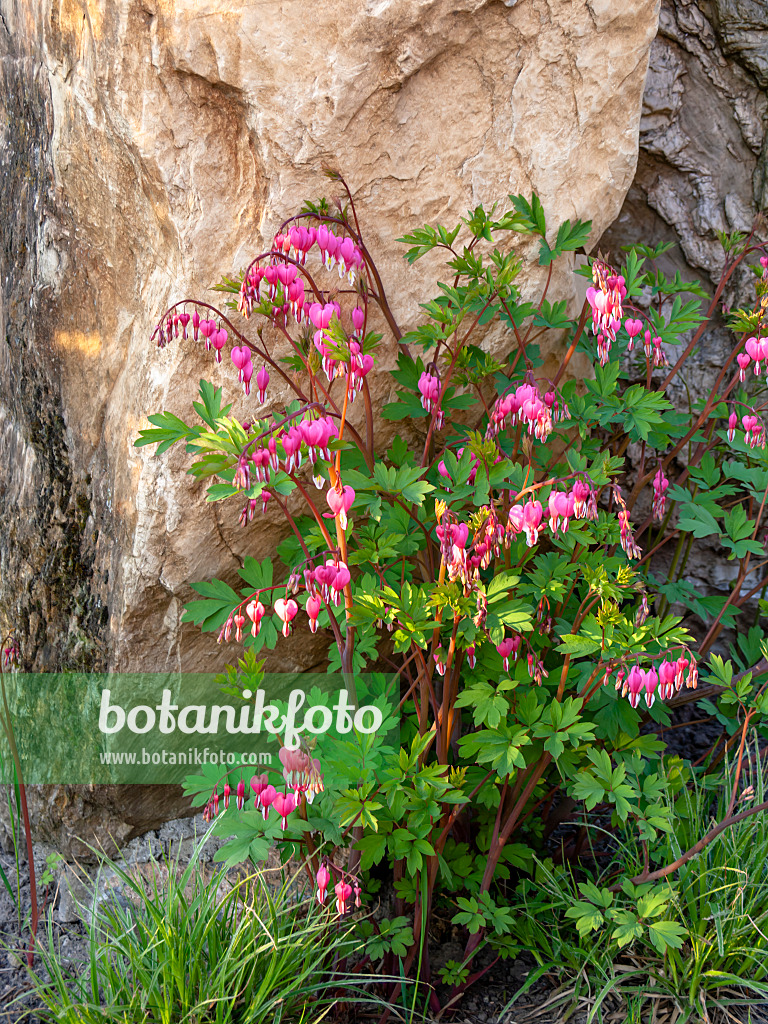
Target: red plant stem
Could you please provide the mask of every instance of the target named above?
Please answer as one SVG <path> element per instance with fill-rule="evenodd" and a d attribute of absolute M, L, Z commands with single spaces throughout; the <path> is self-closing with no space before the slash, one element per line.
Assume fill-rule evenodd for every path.
<path fill-rule="evenodd" d="M 731 266 L 723 270 L 721 278 L 707 312 L 707 318 L 699 327 L 686 348 L 670 371 L 660 388 L 663 393 L 682 367 L 709 325 L 726 284 L 733 272 L 749 251 L 745 248 L 744 252 L 735 260 Z M 754 233 L 754 228 L 749 237 L 750 239 Z"/>
<path fill-rule="evenodd" d="M 648 560 L 660 549 L 670 541 L 679 536 L 679 530 L 674 529 L 663 538 L 636 563 L 636 566 L 641 565 Z"/>
<path fill-rule="evenodd" d="M 764 802 L 738 814 L 727 817 L 707 832 L 703 838 L 671 864 L 652 872 L 644 872 L 630 880 L 633 885 L 656 881 L 673 873 L 702 851 L 719 835 L 728 828 L 749 817 L 762 812 L 768 810 L 768 801 Z M 621 885 L 611 887 L 611 891 L 617 891 L 621 890 Z"/>
<path fill-rule="evenodd" d="M 27 852 L 30 887 L 31 910 L 30 947 L 27 953 L 28 966 L 32 968 L 34 961 L 34 949 L 39 923 L 39 909 L 31 827 L 26 796 L 26 790 L 8 702 L 5 681 L 5 674 L 2 664 L 2 653 L 0 650 L 0 686 L 2 693 L 4 712 L 2 719 L 2 725 L 8 741 L 17 776 Z M 10 638 L 6 637 L 3 647 L 8 643 Z"/>
<path fill-rule="evenodd" d="M 445 676 L 445 688 L 441 713 L 441 719 L 444 715 L 443 735 L 441 747 L 438 757 L 442 754 L 442 763 L 447 763 L 449 747 L 454 724 L 455 708 L 455 701 L 458 695 L 459 685 L 459 674 L 463 658 L 459 655 L 454 669 L 454 659 L 456 652 L 456 641 L 460 618 L 459 612 L 454 613 L 454 622 L 449 647 Z"/>
<path fill-rule="evenodd" d="M 489 963 L 486 966 L 470 975 L 464 983 L 451 990 L 451 997 L 443 1008 L 443 1012 L 456 1002 L 466 990 L 474 984 L 486 974 L 499 962 L 500 956 L 497 956 Z"/>
<path fill-rule="evenodd" d="M 335 179 L 341 183 L 348 197 L 354 220 L 357 233 L 359 238 L 362 237 L 359 223 L 353 197 L 350 189 L 344 177 L 336 170 L 334 174 Z"/>
<path fill-rule="evenodd" d="M 349 389 L 350 379 L 348 375 L 346 378 L 346 385 L 344 395 L 344 399 L 339 430 L 339 441 L 343 439 L 349 400 Z M 335 468 L 337 475 L 340 473 L 341 463 L 341 449 L 336 454 L 336 464 Z"/>
<path fill-rule="evenodd" d="M 366 267 L 373 276 L 378 293 L 374 296 L 397 342 L 410 358 L 410 351 L 407 345 L 402 342 L 402 333 L 395 319 L 388 301 L 382 280 L 374 261 L 363 241 L 356 212 L 349 188 L 341 176 L 337 174 L 337 180 L 341 181 L 349 198 L 357 231 L 356 243 L 365 261 Z M 302 218 L 313 219 L 323 222 L 336 223 L 348 230 L 350 225 L 343 218 L 317 214 L 311 212 L 287 219 L 280 228 L 293 221 Z"/>
<path fill-rule="evenodd" d="M 509 776 L 506 776 L 502 785 L 499 795 L 499 803 L 489 846 L 489 850 L 493 851 L 498 848 L 500 852 L 503 844 L 499 845 L 499 838 L 501 830 L 501 823 L 505 804 L 509 788 Z M 520 782 L 521 775 L 516 781 L 516 785 Z"/>
<path fill-rule="evenodd" d="M 568 674 L 571 656 L 569 652 L 564 659 L 556 698 L 559 703 L 562 699 Z"/>
<path fill-rule="evenodd" d="M 532 371 L 532 365 L 527 353 L 526 347 L 527 335 L 525 338 L 520 335 L 519 330 L 504 299 L 499 296 L 500 301 L 507 314 L 518 344 L 518 355 L 522 354 L 527 369 Z"/>
<path fill-rule="evenodd" d="M 410 350 L 407 344 L 402 341 L 402 333 L 393 314 L 385 293 L 384 286 L 377 268 L 364 243 L 359 239 L 357 244 L 375 280 L 377 289 L 376 300 L 398 344 L 409 358 Z"/>
<path fill-rule="evenodd" d="M 552 760 L 552 754 L 546 753 L 540 757 L 538 762 L 526 769 L 525 775 L 531 773 L 525 786 L 495 842 L 488 851 L 488 858 L 481 884 L 480 893 L 489 891 L 500 858 L 505 844 L 512 833 L 530 796 Z M 481 928 L 475 935 L 471 935 L 465 948 L 464 959 L 466 960 L 477 947 L 482 939 L 483 930 Z"/>
<path fill-rule="evenodd" d="M 573 340 L 566 353 L 553 381 L 553 386 L 557 386 L 575 351 L 585 326 L 589 308 L 589 304 L 586 299 L 583 305 L 581 314 Z"/>
<path fill-rule="evenodd" d="M 768 584 L 768 576 L 766 576 L 754 587 L 744 595 L 732 603 L 737 607 L 740 607 L 752 596 Z"/>
<path fill-rule="evenodd" d="M 413 695 L 414 691 L 419 683 L 420 677 L 417 675 L 411 682 L 408 690 L 401 699 L 398 705 L 398 711 L 401 711 L 408 699 Z M 411 653 L 408 657 L 402 664 L 400 668 L 401 673 L 405 671 L 411 661 L 415 661 L 417 657 L 422 655 L 418 647 L 414 647 Z"/>
<path fill-rule="evenodd" d="M 441 383 L 439 398 L 433 407 L 421 464 L 424 468 L 429 462 L 429 451 L 437 416 L 440 411 L 443 397 L 449 385 L 459 354 L 476 327 L 481 317 L 494 298 L 498 297 L 494 291 L 476 316 L 473 322 L 464 337 L 457 341 L 456 348 L 446 374 Z"/>
<path fill-rule="evenodd" d="M 554 261 L 550 261 L 548 268 L 547 276 L 537 308 L 537 312 L 541 312 L 552 278 Z M 526 344 L 530 339 L 530 335 L 534 325 L 532 318 L 525 336 Z"/>
<path fill-rule="evenodd" d="M 291 478 L 302 495 L 307 504 L 311 510 L 316 521 L 321 531 L 329 549 L 336 550 L 336 546 L 333 543 L 321 515 L 314 504 L 300 481 L 298 481 L 291 473 Z"/>
<path fill-rule="evenodd" d="M 426 711 L 427 705 L 431 702 L 436 722 L 438 714 L 438 704 L 432 681 L 432 673 L 429 671 L 423 655 L 419 649 L 417 652 L 418 659 L 421 663 L 422 670 L 419 677 L 421 682 L 421 699 L 423 715 L 423 730 L 420 723 L 420 732 L 422 736 L 427 732 L 428 726 Z"/>
<path fill-rule="evenodd" d="M 375 459 L 374 440 L 374 429 L 372 403 L 367 378 L 363 379 L 363 394 L 365 406 L 366 422 L 366 437 L 368 444 L 368 456 L 367 461 L 370 469 L 373 469 Z"/>
<path fill-rule="evenodd" d="M 699 647 L 699 657 L 705 655 L 714 642 L 722 628 L 720 625 L 722 618 L 728 608 L 739 595 L 740 589 L 747 574 L 750 557 L 749 552 L 740 565 L 740 569 L 732 589 L 725 603 L 707 632 Z"/>
<path fill-rule="evenodd" d="M 464 810 L 467 804 L 458 804 L 453 807 L 435 845 L 435 849 L 440 853 L 443 849 L 451 829 L 462 810 Z M 468 796 L 468 803 L 469 803 L 482 787 L 496 772 L 492 770 L 477 784 Z"/>
<path fill-rule="evenodd" d="M 736 771 L 731 796 L 725 818 L 730 817 L 733 812 L 738 790 L 738 785 L 742 769 L 744 749 L 748 727 L 751 719 L 757 711 L 753 710 L 747 714 L 742 728 L 740 745 Z"/>

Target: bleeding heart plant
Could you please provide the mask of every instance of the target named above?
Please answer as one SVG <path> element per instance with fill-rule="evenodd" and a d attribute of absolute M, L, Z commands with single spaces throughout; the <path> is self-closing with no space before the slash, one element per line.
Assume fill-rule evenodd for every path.
<path fill-rule="evenodd" d="M 290 534 L 276 551 L 288 572 L 274 584 L 271 559 L 242 567 L 242 592 L 220 581 L 187 609 L 196 624 L 256 651 L 274 647 L 307 614 L 309 627 L 330 638 L 329 667 L 351 679 L 368 666 L 397 672 L 404 745 L 392 750 L 384 737 L 353 735 L 313 805 L 258 778 L 250 782 L 262 813 L 238 828 L 239 849 L 254 856 L 275 807 L 284 849 L 304 852 L 321 902 L 332 885 L 340 914 L 360 900 L 360 879 L 376 865 L 388 864 L 398 919 L 412 918 L 397 974 L 430 976 L 426 931 L 435 907 L 449 908 L 466 941 L 465 968 L 485 941 L 506 956 L 518 950 L 503 888 L 526 871 L 563 815 L 601 813 L 602 829 L 631 833 L 644 850 L 644 869 L 630 882 L 644 893 L 678 865 L 656 866 L 657 837 L 671 825 L 658 796 L 672 773 L 681 783 L 713 765 L 750 724 L 763 726 L 766 648 L 761 626 L 743 635 L 726 662 L 713 649 L 766 591 L 765 517 L 768 486 L 761 366 L 768 361 L 768 262 L 756 267 L 756 302 L 729 315 L 735 343 L 708 394 L 686 396 L 683 374 L 704 332 L 718 320 L 723 289 L 737 268 L 765 250 L 755 235 L 722 237 L 726 257 L 721 282 L 711 298 L 698 283 L 670 281 L 659 268 L 668 246 L 628 248 L 621 266 L 593 257 L 577 272 L 590 280 L 580 309 L 550 295 L 553 264 L 590 244 L 590 224 L 575 220 L 548 231 L 540 200 L 511 195 L 511 208 L 498 217 L 478 205 L 457 227 L 418 228 L 404 237 L 409 264 L 435 249 L 445 252 L 449 273 L 418 326 L 404 333 L 395 318 L 345 182 L 334 174 L 347 199 L 309 204 L 280 226 L 270 246 L 219 290 L 234 294 L 226 312 L 198 300 L 182 300 L 161 316 L 154 335 L 161 349 L 191 326 L 220 357 L 229 337 L 240 378 L 256 358 L 259 404 L 272 377 L 272 415 L 236 414 L 215 385 L 201 381 L 198 425 L 188 425 L 170 413 L 151 416 L 136 444 L 187 444 L 197 479 L 216 476 L 207 500 L 238 499 L 246 526 L 260 507 L 286 519 Z M 700 664 L 709 656 L 705 694 L 720 700 L 703 708 L 722 722 L 725 734 L 701 769 L 664 757 L 664 744 L 643 725 L 669 725 L 676 706 L 695 698 Z M 729 594 L 709 593 L 685 572 L 704 542 L 716 544 L 735 565 Z M 539 237 L 539 301 L 522 299 L 518 240 Z M 377 411 L 368 383 L 376 371 L 397 387 L 396 399 Z M 593 362 L 593 374 L 569 379 L 577 351 Z M 540 348 L 563 355 L 554 376 L 545 374 Z M 346 868 L 325 858 L 327 845 L 349 848 Z M 376 442 L 384 422 L 404 427 L 383 449 Z M 374 322 L 388 329 L 388 342 L 370 328 Z"/>

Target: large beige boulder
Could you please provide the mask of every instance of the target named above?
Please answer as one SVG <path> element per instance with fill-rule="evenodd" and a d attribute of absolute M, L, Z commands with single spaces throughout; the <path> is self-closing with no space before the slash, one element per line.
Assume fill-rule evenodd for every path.
<path fill-rule="evenodd" d="M 185 415 L 200 376 L 234 387 L 231 367 L 216 368 L 199 346 L 174 344 L 159 354 L 149 341 L 157 316 L 170 301 L 199 294 L 265 247 L 281 220 L 330 188 L 320 171 L 325 161 L 341 169 L 358 199 L 360 217 L 398 317 L 409 326 L 432 291 L 436 264 L 426 261 L 408 270 L 395 238 L 423 222 L 455 223 L 468 206 L 536 189 L 552 223 L 575 217 L 594 220 L 594 239 L 615 218 L 634 175 L 643 87 L 659 0 L 320 0 L 283 4 L 230 0 L 0 0 L 2 218 L 0 424 L 1 605 L 5 619 L 20 626 L 26 664 L 49 669 L 70 665 L 148 670 L 207 669 L 222 663 L 222 650 L 180 620 L 190 581 L 232 573 L 244 554 L 268 555 L 284 529 L 276 512 L 242 532 L 230 507 L 202 503 L 202 488 L 186 475 L 183 452 L 160 458 L 132 444 L 148 413 L 165 408 Z M 279 647 L 272 667 L 292 670 L 318 663 L 317 647 L 299 643 Z"/>
<path fill-rule="evenodd" d="M 276 519 L 242 534 L 232 528 L 230 511 L 200 505 L 201 488 L 183 474 L 183 457 L 158 459 L 131 446 L 148 410 L 185 411 L 201 375 L 232 384 L 230 368 L 216 369 L 198 348 L 175 346 L 158 355 L 149 342 L 152 324 L 167 302 L 198 294 L 264 246 L 282 218 L 327 188 L 320 165 L 333 162 L 350 181 L 397 314 L 408 322 L 430 290 L 430 265 L 407 269 L 395 238 L 424 221 L 454 222 L 467 206 L 537 189 L 552 222 L 575 216 L 594 219 L 596 236 L 615 217 L 634 174 L 642 86 L 658 11 L 654 0 L 625 3 L 524 0 L 508 4 L 483 0 L 407 0 L 279 5 L 218 0 L 64 0 L 56 3 L 2 0 L 6 79 L 12 91 L 35 88 L 41 95 L 40 156 L 52 178 L 26 199 L 37 207 L 35 280 L 26 282 L 31 300 L 41 305 L 24 363 L 10 355 L 9 377 L 24 374 L 30 361 L 51 366 L 51 402 L 59 406 L 72 483 L 90 507 L 81 528 L 108 622 L 98 632 L 111 668 L 206 666 L 219 654 L 179 626 L 186 582 L 230 569 L 245 552 L 269 553 L 282 528 Z M 26 602 L 11 561 L 7 580 L 17 608 Z M 35 459 L 35 441 L 23 432 L 14 442 L 26 459 Z M 21 468 L 16 458 L 0 471 L 18 491 Z M 3 403 L 8 432 L 18 429 L 21 412 Z M 5 123 L 6 146 L 17 144 L 12 116 Z M 5 307 L 6 334 L 14 318 L 14 308 Z M 20 501 L 34 506 L 37 488 Z"/>

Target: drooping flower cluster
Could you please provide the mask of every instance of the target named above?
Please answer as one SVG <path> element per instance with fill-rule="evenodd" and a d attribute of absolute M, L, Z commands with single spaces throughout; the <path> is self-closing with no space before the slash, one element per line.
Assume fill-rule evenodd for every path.
<path fill-rule="evenodd" d="M 594 286 L 587 289 L 586 296 L 592 310 L 592 332 L 597 338 L 597 348 L 598 360 L 602 366 L 606 365 L 609 359 L 611 347 L 621 326 L 623 311 L 623 301 L 626 297 L 627 291 L 624 276 L 615 274 L 606 264 L 596 260 L 592 266 Z M 649 329 L 643 330 L 642 320 L 629 317 L 623 323 L 629 339 L 627 347 L 628 352 L 633 352 L 636 337 L 643 333 L 645 355 L 656 368 L 669 365 L 667 356 L 663 348 L 661 336 L 653 336 Z"/>
<path fill-rule="evenodd" d="M 653 367 L 661 367 L 669 365 L 668 359 L 662 345 L 662 340 L 660 336 L 652 336 L 650 330 L 646 330 L 644 334 L 644 351 L 647 358 L 652 360 Z"/>
<path fill-rule="evenodd" d="M 445 511 L 435 529 L 450 582 L 460 580 L 468 590 L 479 577 L 479 570 L 487 568 L 494 557 L 499 558 L 504 550 L 508 550 L 512 539 L 524 532 L 529 548 L 537 543 L 542 532 L 549 528 L 554 536 L 567 531 L 571 519 L 597 519 L 597 504 L 595 492 L 586 480 L 577 479 L 569 491 L 551 490 L 548 500 L 548 519 L 546 519 L 542 503 L 529 497 L 525 503 L 517 503 L 510 508 L 504 522 L 493 505 L 483 506 L 479 511 L 480 522 L 470 542 L 468 524 L 451 520 Z"/>
<path fill-rule="evenodd" d="M 536 656 L 533 652 L 529 652 L 527 660 L 529 673 L 537 687 L 542 685 L 543 678 L 548 678 L 549 674 L 545 668 L 542 660 Z"/>
<path fill-rule="evenodd" d="M 302 579 L 307 597 L 306 608 L 311 632 L 316 632 L 322 604 L 338 606 L 341 602 L 343 593 L 351 581 L 350 571 L 345 562 L 336 556 L 327 558 L 325 563 L 315 567 L 310 563 L 301 574 L 294 572 L 289 579 L 285 596 L 274 601 L 273 610 L 281 621 L 283 637 L 288 637 L 292 631 L 292 624 L 299 611 L 299 604 L 293 597 L 299 593 Z M 259 635 L 261 624 L 267 610 L 261 599 L 262 591 L 248 598 L 231 613 L 219 632 L 218 643 L 230 642 L 234 630 L 236 643 L 242 641 L 247 619 L 251 622 L 250 635 L 255 638 Z"/>
<path fill-rule="evenodd" d="M 536 383 L 524 382 L 513 391 L 499 397 L 492 409 L 485 437 L 490 440 L 506 427 L 508 418 L 511 426 L 516 426 L 518 422 L 524 425 L 530 435 L 541 441 L 546 441 L 553 428 L 553 423 L 570 418 L 567 405 L 560 403 L 554 391 L 549 391 L 542 397 Z"/>
<path fill-rule="evenodd" d="M 514 661 L 517 661 L 522 643 L 522 636 L 519 634 L 513 634 L 513 636 L 504 638 L 495 648 L 502 658 L 504 670 L 509 672 L 509 660 L 511 656 Z"/>
<path fill-rule="evenodd" d="M 238 461 L 233 482 L 235 487 L 246 490 L 252 486 L 252 475 L 256 482 L 265 485 L 269 484 L 272 473 L 282 468 L 288 474 L 296 473 L 301 466 L 305 456 L 315 468 L 320 459 L 331 462 L 330 441 L 339 435 L 335 421 L 329 416 L 317 417 L 311 412 L 300 420 L 294 420 L 274 429 L 268 437 L 261 437 L 254 447 L 249 446 Z M 251 498 L 240 515 L 240 521 L 243 526 L 252 520 L 258 505 L 257 498 Z M 325 485 L 325 476 L 314 468 L 313 478 L 316 487 L 321 488 Z M 262 488 L 262 511 L 266 510 L 269 492 Z"/>
<path fill-rule="evenodd" d="M 272 250 L 263 266 L 259 260 L 248 269 L 241 286 L 238 309 L 247 319 L 263 297 L 263 290 L 271 303 L 281 299 L 283 315 L 292 314 L 299 323 L 307 313 L 304 309 L 306 290 L 300 271 L 306 264 L 308 254 L 316 246 L 323 266 L 328 270 L 338 267 L 339 278 L 346 275 L 351 285 L 365 262 L 353 238 L 336 236 L 331 228 L 321 224 L 318 228 L 295 225 L 275 235 Z"/>
<path fill-rule="evenodd" d="M 641 559 L 642 553 L 635 539 L 633 531 L 630 523 L 629 513 L 620 488 L 616 483 L 612 487 L 612 493 L 619 505 L 618 518 L 620 529 L 620 543 L 622 548 L 628 557 L 634 559 Z"/>
<path fill-rule="evenodd" d="M 347 340 L 348 353 L 344 352 L 344 358 L 337 358 L 339 350 L 330 333 L 334 319 L 340 323 L 341 319 L 341 308 L 338 302 L 330 302 L 323 304 L 316 302 L 309 307 L 309 318 L 316 329 L 313 338 L 314 345 L 321 357 L 321 364 L 329 382 L 338 377 L 348 376 L 347 387 L 350 401 L 354 400 L 365 378 L 374 365 L 371 354 L 363 354 L 360 341 L 364 322 L 364 312 L 358 305 L 352 310 L 353 336 Z"/>
<path fill-rule="evenodd" d="M 483 507 L 484 517 L 478 526 L 474 534 L 472 544 L 472 555 L 469 562 L 473 575 L 476 579 L 478 569 L 486 569 L 491 563 L 493 557 L 498 557 L 501 553 L 502 549 L 508 545 L 506 530 L 493 505 Z"/>
<path fill-rule="evenodd" d="M 523 505 L 517 504 L 510 509 L 508 520 L 508 525 L 512 531 L 521 528 L 525 534 L 527 547 L 532 547 L 538 542 L 539 534 L 545 527 L 543 520 L 543 507 L 540 501 L 530 499 Z"/>
<path fill-rule="evenodd" d="M 311 596 L 316 594 L 315 585 L 319 590 L 321 595 L 326 602 L 338 606 L 341 601 L 343 591 L 349 585 L 351 578 L 349 569 L 345 562 L 337 558 L 329 558 L 324 565 L 320 565 L 316 569 L 305 571 L 304 576 L 307 589 Z"/>
<path fill-rule="evenodd" d="M 349 333 L 341 329 L 342 341 L 332 345 L 328 329 L 334 316 L 341 328 L 342 309 L 338 302 L 309 302 L 304 279 L 307 254 L 316 246 L 324 267 L 329 270 L 338 267 L 340 277 L 346 275 L 352 285 L 364 264 L 364 259 L 355 241 L 349 237 L 339 237 L 325 224 L 315 229 L 296 225 L 275 236 L 272 251 L 252 263 L 244 275 L 239 293 L 238 310 L 247 320 L 257 305 L 267 318 L 282 326 L 292 316 L 299 326 L 309 320 L 316 328 L 313 341 L 329 381 L 346 376 L 349 401 L 354 401 L 373 365 L 373 357 L 363 350 L 366 316 L 365 309 L 356 304 L 350 313 Z M 186 340 L 190 323 L 194 340 L 203 337 L 206 350 L 214 349 L 217 363 L 222 361 L 222 353 L 230 334 L 219 320 L 201 318 L 196 305 L 191 315 L 181 303 L 166 314 L 152 333 L 159 347 L 163 347 L 172 339 L 181 336 Z M 250 394 L 250 382 L 254 371 L 249 347 L 244 343 L 233 346 L 231 356 L 246 394 Z M 269 375 L 265 366 L 257 375 L 260 402 L 264 402 Z"/>
<path fill-rule="evenodd" d="M 644 670 L 635 664 L 628 672 L 623 668 L 618 672 L 614 688 L 621 691 L 622 698 L 627 696 L 632 707 L 636 709 L 642 696 L 649 708 L 653 705 L 655 698 L 666 700 L 682 688 L 684 681 L 687 688 L 696 689 L 698 682 L 698 669 L 694 659 L 682 653 L 676 660 L 667 656 L 656 669 L 652 666 Z"/>
<path fill-rule="evenodd" d="M 430 414 L 440 401 L 441 392 L 440 378 L 436 375 L 433 375 L 428 372 L 424 371 L 421 375 L 418 382 L 418 389 L 421 395 L 421 403 L 423 408 Z M 439 431 L 444 425 L 444 421 L 445 415 L 443 409 L 439 409 L 435 418 L 435 426 Z"/>
<path fill-rule="evenodd" d="M 660 336 L 653 336 L 651 330 L 647 328 L 643 333 L 643 322 L 639 319 L 627 318 L 623 323 L 628 336 L 627 352 L 633 352 L 635 344 L 635 339 L 642 334 L 645 357 L 651 360 L 653 366 L 658 367 L 668 366 L 669 362 Z M 599 332 L 597 338 L 597 346 L 599 362 L 604 366 L 608 361 L 612 343 L 615 339 L 615 334 L 618 327 L 612 332 L 607 327 Z M 600 303 L 600 292 L 590 289 L 594 293 L 590 302 Z M 595 308 L 593 304 L 593 331 L 595 322 Z"/>
<path fill-rule="evenodd" d="M 563 533 L 567 532 L 569 521 L 575 514 L 575 500 L 573 492 L 563 492 L 552 490 L 548 498 L 549 528 L 556 537 L 561 528 Z"/>
<path fill-rule="evenodd" d="M 157 346 L 162 349 L 174 338 L 178 338 L 181 332 L 182 339 L 187 340 L 187 327 L 191 320 L 193 338 L 196 342 L 201 335 L 204 340 L 206 351 L 214 350 L 216 362 L 221 363 L 222 359 L 221 353 L 227 342 L 229 336 L 226 329 L 214 319 L 201 318 L 196 308 L 191 315 L 185 311 L 169 311 L 161 322 L 155 326 L 151 339 L 157 339 Z"/>
<path fill-rule="evenodd" d="M 577 479 L 569 491 L 559 491 L 553 488 L 549 495 L 547 502 L 548 521 L 545 520 L 544 509 L 540 501 L 529 498 L 525 504 L 515 504 L 509 509 L 506 534 L 515 536 L 521 532 L 525 533 L 527 546 L 531 547 L 538 542 L 540 533 L 548 526 L 554 536 L 567 532 L 569 523 L 572 518 L 583 519 L 597 519 L 597 507 L 596 494 L 587 481 Z"/>
<path fill-rule="evenodd" d="M 636 542 L 629 520 L 629 511 L 625 508 L 621 508 L 618 513 L 618 517 L 620 526 L 620 540 L 621 546 L 629 558 L 638 559 L 642 556 L 642 552 Z"/>
<path fill-rule="evenodd" d="M 437 537 L 440 542 L 443 559 L 446 565 L 449 580 L 453 582 L 457 579 L 468 580 L 466 547 L 469 536 L 469 526 L 465 523 L 450 523 L 444 516 L 444 524 L 438 524 L 436 531 Z"/>
<path fill-rule="evenodd" d="M 758 417 L 753 414 L 749 414 L 741 417 L 741 425 L 744 431 L 744 441 L 750 448 L 761 447 L 766 447 L 766 435 L 765 426 Z M 734 409 L 729 416 L 727 436 L 730 443 L 734 440 L 739 423 L 738 414 Z"/>
<path fill-rule="evenodd" d="M 752 362 L 754 376 L 760 376 L 763 364 L 768 365 L 768 337 L 753 337 L 747 339 L 745 343 L 745 351 L 737 356 L 737 360 L 739 367 L 739 378 L 741 382 L 745 381 L 748 368 Z"/>
<path fill-rule="evenodd" d="M 652 510 L 654 518 L 659 521 L 663 518 L 666 506 L 666 497 L 669 486 L 669 480 L 665 475 L 663 470 L 660 466 L 653 480 L 654 493 Z"/>
<path fill-rule="evenodd" d="M 249 267 L 244 277 L 239 294 L 238 310 L 247 320 L 256 306 L 266 297 L 273 306 L 279 303 L 274 311 L 284 317 L 292 315 L 298 323 L 302 322 L 306 314 L 305 308 L 306 294 L 304 282 L 297 266 L 273 257 L 265 266 L 255 263 Z"/>
<path fill-rule="evenodd" d="M 6 645 L 2 651 L 2 665 L 4 670 L 8 670 L 18 666 L 20 658 L 20 647 L 17 639 L 13 635 L 6 640 Z"/>
<path fill-rule="evenodd" d="M 587 289 L 586 296 L 592 310 L 592 332 L 597 338 L 599 360 L 603 366 L 607 361 L 611 346 L 621 325 L 623 313 L 622 304 L 627 292 L 624 278 L 620 275 L 616 275 L 608 265 L 599 260 L 595 260 L 592 266 L 592 274 L 594 286 Z"/>
<path fill-rule="evenodd" d="M 361 252 L 352 238 L 336 236 L 333 229 L 321 224 L 316 230 L 315 239 L 322 262 L 326 269 L 331 270 L 337 265 L 340 279 L 345 273 L 350 284 L 354 283 L 357 273 L 361 271 L 364 262 Z M 286 238 L 289 246 L 288 253 L 292 247 L 296 254 L 302 256 L 302 263 L 306 258 L 306 254 L 312 249 L 312 228 L 292 227 L 287 234 L 283 236 L 283 248 L 285 252 Z M 277 248 L 280 235 L 275 237 L 275 247 Z"/>
<path fill-rule="evenodd" d="M 238 378 L 244 387 L 244 392 L 247 396 L 250 392 L 250 381 L 253 374 L 253 367 L 250 349 L 246 344 L 242 346 L 233 346 L 230 355 L 233 363 L 238 370 Z"/>
<path fill-rule="evenodd" d="M 283 768 L 283 776 L 288 786 L 293 790 L 296 800 L 296 806 L 300 806 L 303 795 L 311 805 L 316 794 L 323 791 L 323 777 L 320 770 L 321 766 L 318 759 L 314 759 L 306 752 L 299 748 L 292 750 L 283 746 L 279 753 L 279 758 Z"/>
<path fill-rule="evenodd" d="M 349 909 L 349 902 L 354 892 L 355 899 L 354 904 L 356 908 L 360 908 L 362 890 L 358 878 L 349 874 L 333 865 L 333 870 L 341 876 L 334 888 L 336 899 L 336 908 L 339 915 L 343 916 Z M 328 887 L 333 879 L 327 862 L 325 858 L 321 863 L 317 873 L 316 880 L 317 888 L 316 897 L 321 906 L 326 903 Z"/>
<path fill-rule="evenodd" d="M 254 806 L 261 811 L 266 822 L 273 807 L 281 820 L 281 831 L 286 829 L 289 816 L 300 807 L 303 799 L 311 804 L 316 794 L 324 790 L 320 761 L 300 749 L 293 750 L 281 746 L 279 756 L 283 769 L 283 777 L 286 783 L 286 791 L 282 792 L 269 782 L 269 774 L 254 775 L 249 782 L 254 795 Z M 204 820 L 209 821 L 217 816 L 221 800 L 217 787 L 213 792 L 204 810 Z M 248 805 L 245 783 L 241 778 L 236 787 L 236 807 L 240 811 Z M 230 803 L 232 791 L 228 779 L 223 786 L 223 806 L 226 811 Z"/>
<path fill-rule="evenodd" d="M 339 915 L 343 915 L 347 913 L 349 901 L 352 895 L 353 887 L 343 879 L 335 885 L 335 891 L 337 899 L 337 908 Z"/>
<path fill-rule="evenodd" d="M 766 435 L 764 426 L 757 416 L 752 415 L 742 417 L 742 426 L 745 432 L 745 442 L 750 448 L 761 447 L 766 447 Z"/>

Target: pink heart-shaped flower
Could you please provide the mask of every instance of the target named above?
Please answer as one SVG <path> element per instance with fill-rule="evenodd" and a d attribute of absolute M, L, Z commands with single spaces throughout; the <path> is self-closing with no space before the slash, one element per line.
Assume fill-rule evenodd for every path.
<path fill-rule="evenodd" d="M 328 504 L 334 516 L 339 514 L 341 511 L 348 512 L 352 505 L 355 499 L 355 492 L 353 488 L 347 484 L 340 493 L 336 488 L 329 489 L 326 496 Z"/>
<path fill-rule="evenodd" d="M 351 579 L 350 571 L 345 566 L 341 566 L 338 571 L 332 585 L 334 590 L 339 591 L 343 590 L 349 583 Z"/>
<path fill-rule="evenodd" d="M 298 609 L 298 604 L 292 599 L 285 600 L 281 598 L 274 602 L 274 607 L 275 613 L 285 622 L 289 622 L 296 616 Z"/>
<path fill-rule="evenodd" d="M 246 364 L 251 363 L 251 355 L 250 350 L 246 344 L 242 346 L 234 346 L 231 351 L 231 359 L 237 369 L 242 370 Z"/>
<path fill-rule="evenodd" d="M 273 803 L 274 808 L 281 817 L 286 818 L 295 808 L 295 798 L 293 794 L 285 794 L 281 792 L 277 792 L 274 798 Z"/>

